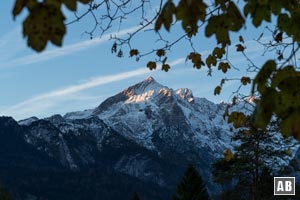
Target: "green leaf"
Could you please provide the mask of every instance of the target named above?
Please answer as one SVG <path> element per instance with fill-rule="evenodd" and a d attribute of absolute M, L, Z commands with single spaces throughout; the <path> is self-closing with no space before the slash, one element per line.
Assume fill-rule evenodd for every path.
<path fill-rule="evenodd" d="M 275 72 L 276 70 L 276 64 L 274 60 L 268 60 L 262 67 L 255 78 L 253 82 L 254 84 L 253 83 L 252 93 L 254 93 L 255 86 L 256 86 L 258 91 L 262 94 L 263 94 L 266 89 L 267 85 L 267 80 L 270 79 L 271 74 Z"/>
<path fill-rule="evenodd" d="M 266 129 L 267 126 L 270 121 L 274 111 L 276 108 L 275 99 L 279 98 L 278 97 L 278 92 L 275 90 L 270 88 L 266 88 L 266 91 L 262 94 L 261 99 L 257 101 L 256 107 L 254 113 L 254 123 L 257 128 Z"/>
<path fill-rule="evenodd" d="M 300 138 L 300 113 L 296 111 L 292 112 L 294 113 L 290 113 L 290 114 L 287 118 L 283 119 L 280 125 L 280 129 L 282 133 L 283 136 L 287 137 L 291 135 L 295 136 L 293 137 L 299 140 Z"/>

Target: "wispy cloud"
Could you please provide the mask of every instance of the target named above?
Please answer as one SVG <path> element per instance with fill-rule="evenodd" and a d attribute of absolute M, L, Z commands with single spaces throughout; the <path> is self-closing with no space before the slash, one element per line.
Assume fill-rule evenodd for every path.
<path fill-rule="evenodd" d="M 2 115 L 12 115 L 17 118 L 21 118 L 24 116 L 39 114 L 51 107 L 64 100 L 67 100 L 69 95 L 73 95 L 75 93 L 95 87 L 127 79 L 132 77 L 149 73 L 149 70 L 145 68 L 135 70 L 131 71 L 112 75 L 104 76 L 97 77 L 83 83 L 79 84 L 72 85 L 68 87 L 48 92 L 34 97 L 12 106 L 7 109 L 2 110 Z"/>
<path fill-rule="evenodd" d="M 51 108 L 64 101 L 67 101 L 73 95 L 78 94 L 83 91 L 99 86 L 116 82 L 120 81 L 141 75 L 144 75 L 152 73 L 150 70 L 145 67 L 134 70 L 120 73 L 111 75 L 95 77 L 88 80 L 82 83 L 78 83 L 67 87 L 41 94 L 19 103 L 1 111 L 0 115 L 11 115 L 17 119 L 21 119 L 25 117 L 28 117 L 32 115 L 39 115 Z M 174 66 L 179 64 L 184 63 L 185 59 L 181 58 L 170 63 L 170 65 Z"/>
<path fill-rule="evenodd" d="M 87 40 L 73 44 L 67 45 L 61 48 L 56 48 L 52 50 L 47 50 L 39 54 L 36 53 L 34 54 L 15 59 L 9 62 L 4 63 L 0 66 L 5 67 L 9 67 L 22 65 L 22 66 L 35 63 L 41 62 L 68 55 L 84 50 L 90 48 L 97 46 L 106 42 L 112 37 L 110 36 L 117 36 L 121 37 L 122 36 L 133 32 L 139 28 L 139 26 L 135 26 L 126 29 L 110 33 L 104 35 L 100 38 L 95 38 L 91 40 Z"/>
<path fill-rule="evenodd" d="M 134 77 L 151 73 L 146 67 L 143 67 L 138 69 L 130 71 L 110 75 L 91 78 L 83 82 L 81 81 L 75 84 L 59 89 L 40 94 L 31 98 L 2 110 L 0 114 L 5 115 L 11 115 L 17 119 L 20 119 L 34 115 L 45 115 L 45 113 L 49 113 L 49 110 L 63 104 L 73 98 L 82 95 L 80 92 L 103 85 L 121 81 Z M 57 49 L 52 51 L 45 52 L 49 54 L 39 55 L 38 57 L 41 61 L 45 59 L 51 59 L 47 57 L 55 57 L 64 55 L 72 53 L 77 51 L 77 47 L 82 49 L 91 47 L 89 45 L 97 45 L 94 40 L 90 41 L 87 41 L 67 46 L 61 49 Z M 185 63 L 186 57 L 175 60 L 169 63 L 172 67 L 173 66 Z M 253 49 L 257 49 L 257 45 L 250 45 L 247 51 L 252 51 Z M 126 29 L 118 34 L 126 34 L 130 30 L 134 30 L 134 28 L 130 29 Z M 233 57 L 234 62 L 239 63 L 243 61 L 244 63 L 244 60 L 239 61 L 239 57 Z M 108 39 L 103 38 L 98 40 L 98 44 Z M 203 51 L 202 54 L 205 55 L 209 53 L 208 51 Z M 180 69 L 183 70 L 193 70 L 190 68 L 185 69 Z M 33 59 L 29 62 L 38 62 Z M 201 69 L 205 71 L 205 68 Z M 179 72 L 183 74 L 183 71 Z M 112 95 L 111 93 L 106 95 Z"/>
<path fill-rule="evenodd" d="M 10 31 L 0 37 L 0 55 L 1 55 L 0 59 L 0 63 L 1 63 L 5 62 L 13 57 L 18 53 L 26 48 L 27 48 L 26 44 L 27 43 L 22 40 L 22 28 L 21 26 L 17 26 Z"/>

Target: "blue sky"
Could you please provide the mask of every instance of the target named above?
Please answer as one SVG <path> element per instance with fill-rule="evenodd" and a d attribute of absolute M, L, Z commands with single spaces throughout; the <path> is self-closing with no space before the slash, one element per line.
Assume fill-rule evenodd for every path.
<path fill-rule="evenodd" d="M 151 75 L 160 83 L 174 89 L 183 88 L 189 88 L 193 90 L 194 96 L 204 97 L 214 102 L 230 101 L 232 91 L 237 90 L 238 82 L 233 81 L 226 84 L 220 96 L 214 96 L 213 91 L 223 77 L 237 77 L 247 69 L 247 63 L 240 54 L 235 52 L 235 46 L 238 42 L 238 34 L 234 34 L 230 56 L 232 63 L 241 70 L 231 70 L 227 75 L 215 69 L 212 77 L 207 77 L 207 68 L 199 70 L 193 69 L 191 63 L 185 63 L 185 56 L 193 50 L 184 42 L 178 43 L 169 54 L 169 63 L 173 69 L 167 73 L 160 70 L 150 71 L 145 67 L 147 62 L 154 59 L 156 55 L 150 55 L 137 62 L 126 55 L 122 58 L 117 58 L 111 51 L 112 41 L 108 40 L 109 36 L 117 34 L 122 37 L 136 29 L 135 15 L 120 27 L 116 26 L 100 38 L 95 36 L 91 41 L 89 36 L 82 33 L 92 27 L 92 20 L 89 16 L 80 22 L 67 27 L 67 34 L 64 39 L 63 47 L 59 48 L 49 45 L 43 53 L 36 53 L 27 47 L 26 40 L 22 37 L 21 24 L 26 15 L 25 11 L 14 22 L 11 13 L 13 1 L 4 1 L 1 7 L 0 18 L 0 55 L 0 90 L 1 94 L 0 103 L 0 115 L 8 115 L 20 120 L 31 116 L 44 117 L 58 113 L 63 115 L 67 112 L 94 108 L 107 98 L 140 81 Z M 262 64 L 267 58 L 261 56 L 263 48 L 252 40 L 261 33 L 249 27 L 243 33 L 247 48 L 246 53 L 258 64 Z M 150 50 L 157 44 L 152 34 L 144 33 L 136 37 L 132 43 L 134 48 Z M 207 39 L 201 31 L 194 42 L 196 49 L 202 53 L 204 58 L 216 42 L 214 38 Z M 175 27 L 172 31 L 172 35 L 166 35 L 170 38 L 180 34 L 181 30 Z M 72 13 L 67 13 L 67 20 L 74 19 Z M 150 16 L 155 7 L 151 7 L 148 12 Z M 85 7 L 80 5 L 79 12 L 84 11 Z M 244 90 L 249 92 L 249 87 Z"/>

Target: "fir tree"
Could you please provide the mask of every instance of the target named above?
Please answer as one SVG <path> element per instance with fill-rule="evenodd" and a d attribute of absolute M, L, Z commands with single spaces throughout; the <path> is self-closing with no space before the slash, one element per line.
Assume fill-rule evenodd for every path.
<path fill-rule="evenodd" d="M 181 181 L 177 187 L 176 193 L 173 197 L 173 200 L 205 200 L 209 199 L 209 196 L 205 185 L 201 177 L 195 168 L 191 165 L 189 165 L 183 176 L 182 180 Z"/>
<path fill-rule="evenodd" d="M 132 200 L 140 200 L 139 196 L 137 192 L 135 192 L 133 196 Z"/>
<path fill-rule="evenodd" d="M 11 200 L 12 199 L 10 195 L 1 184 L 0 187 L 0 200 Z"/>
<path fill-rule="evenodd" d="M 283 144 L 280 140 L 276 142 L 276 137 L 274 137 L 278 130 L 275 124 L 267 130 L 263 131 L 249 125 L 247 128 L 241 130 L 232 137 L 233 141 L 239 141 L 240 145 L 235 147 L 235 152 L 231 159 L 226 159 L 226 155 L 224 153 L 224 159 L 221 159 L 216 162 L 213 167 L 213 174 L 215 178 L 215 181 L 224 185 L 229 185 L 232 180 L 236 181 L 235 187 L 230 191 L 225 191 L 222 195 L 222 199 L 251 199 L 256 200 L 273 198 L 273 178 L 272 169 L 269 167 L 280 169 L 281 165 L 280 160 L 289 156 L 284 148 L 281 148 Z"/>

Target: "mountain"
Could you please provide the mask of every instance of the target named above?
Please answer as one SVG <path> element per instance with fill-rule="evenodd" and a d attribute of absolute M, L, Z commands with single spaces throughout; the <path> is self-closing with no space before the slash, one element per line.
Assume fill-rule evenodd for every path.
<path fill-rule="evenodd" d="M 17 122 L 9 117 L 0 117 L 0 181 L 4 182 L 17 199 L 25 199 L 33 196 L 39 199 L 101 199 L 105 200 L 130 199 L 134 192 L 138 192 L 142 199 L 148 200 L 161 199 L 169 199 L 188 164 L 193 164 L 198 169 L 206 184 L 210 195 L 215 195 L 221 192 L 221 187 L 212 181 L 211 166 L 217 158 L 221 157 L 225 149 L 232 149 L 235 144 L 231 140 L 231 136 L 236 130 L 222 118 L 227 104 L 215 104 L 204 98 L 194 97 L 192 91 L 188 89 L 173 90 L 156 82 L 153 77 L 149 77 L 143 81 L 126 89 L 102 102 L 98 107 L 88 110 L 68 113 L 63 116 L 57 115 L 42 119 L 33 117 Z M 298 148 L 295 141 L 291 152 L 294 156 Z M 232 109 L 244 109 L 245 104 L 239 104 Z M 289 164 L 289 159 L 285 159 L 280 162 L 284 165 Z M 285 144 L 281 143 L 278 148 L 286 148 Z M 280 139 L 280 135 L 275 136 Z"/>

